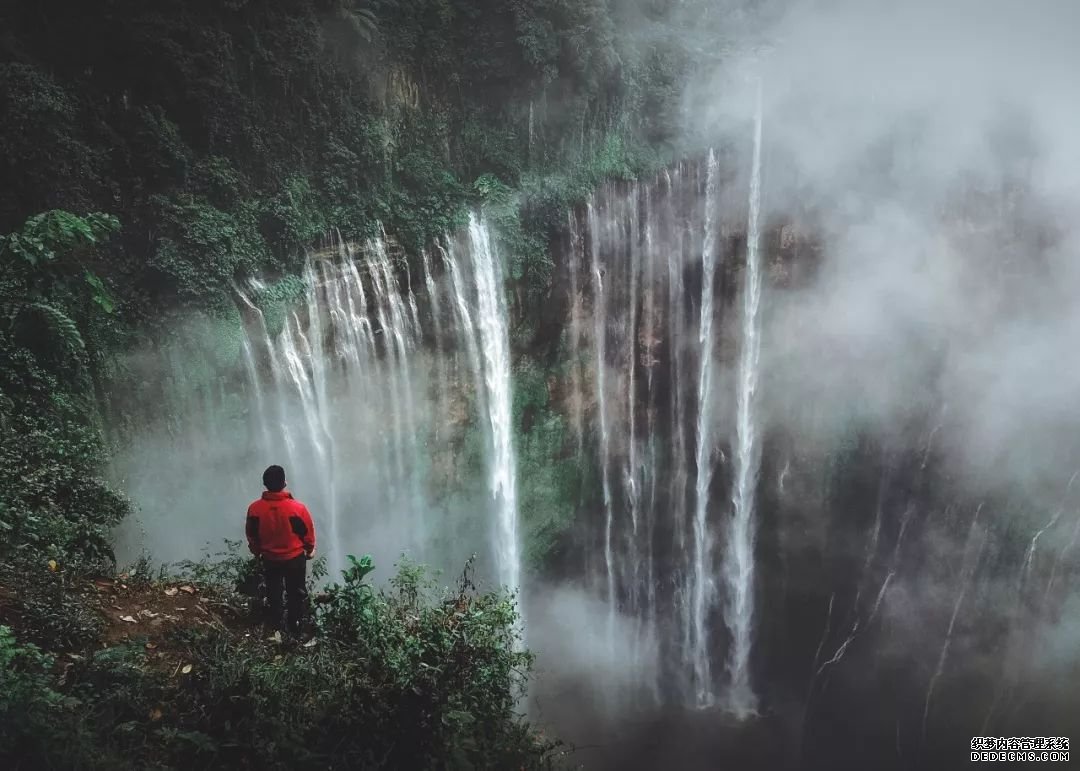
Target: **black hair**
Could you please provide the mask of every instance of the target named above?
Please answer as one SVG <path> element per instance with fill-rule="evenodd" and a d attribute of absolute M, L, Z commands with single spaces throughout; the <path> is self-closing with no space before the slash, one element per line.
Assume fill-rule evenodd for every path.
<path fill-rule="evenodd" d="M 286 486 L 285 470 L 280 465 L 270 465 L 264 472 L 262 478 L 264 486 L 271 492 L 280 492 Z"/>

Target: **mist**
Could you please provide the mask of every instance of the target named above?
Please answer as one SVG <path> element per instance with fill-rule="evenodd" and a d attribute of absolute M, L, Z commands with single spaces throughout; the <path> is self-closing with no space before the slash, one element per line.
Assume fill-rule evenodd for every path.
<path fill-rule="evenodd" d="M 334 242 L 332 248 L 310 255 L 302 294 L 289 304 L 275 299 L 275 286 L 258 279 L 236 289 L 238 314 L 177 316 L 167 334 L 129 352 L 118 365 L 141 390 L 112 396 L 125 412 L 113 422 L 119 448 L 110 466 L 114 478 L 128 490 L 137 509 L 117 534 L 119 560 L 128 563 L 144 554 L 163 564 L 218 554 L 228 541 L 243 542 L 245 510 L 262 493 L 261 472 L 271 463 L 285 466 L 289 490 L 315 513 L 318 551 L 326 556 L 331 581 L 337 578 L 349 555 L 374 554 L 380 584 L 391 578 L 400 560 L 427 565 L 442 582 L 451 583 L 474 553 L 476 577 L 485 587 L 499 584 L 480 427 L 482 416 L 464 340 L 455 339 L 451 303 L 444 301 L 445 323 L 448 336 L 428 350 L 418 349 L 419 321 L 411 288 L 390 281 L 384 248 L 379 242 L 357 245 Z M 440 276 L 440 287 L 449 293 L 450 276 Z M 370 313 L 363 301 L 365 290 L 374 302 Z"/>
<path fill-rule="evenodd" d="M 773 695 L 772 715 L 806 742 L 821 741 L 813 722 L 815 710 L 841 721 L 865 710 L 864 733 L 896 744 L 890 763 L 948 764 L 949 741 L 962 751 L 973 732 L 1063 725 L 1071 700 L 1055 683 L 1080 667 L 1080 638 L 1069 618 L 1077 596 L 1061 577 L 1075 574 L 1078 518 L 1071 482 L 1080 466 L 1080 369 L 1070 352 L 1080 330 L 1077 208 L 1080 204 L 1080 80 L 1080 8 L 1071 3 L 808 2 L 680 4 L 659 21 L 653 5 L 627 19 L 642 40 L 667 40 L 679 33 L 697 67 L 685 87 L 680 145 L 691 158 L 714 148 L 723 156 L 717 218 L 724 237 L 745 238 L 752 125 L 758 92 L 762 96 L 766 285 L 758 411 L 769 442 L 758 490 L 763 532 L 758 542 L 762 652 L 756 676 Z M 739 304 L 721 301 L 720 341 L 713 359 L 712 431 L 721 438 L 714 486 L 729 483 L 728 459 L 735 444 L 734 393 Z M 811 674 L 802 715 L 784 716 L 782 675 L 769 667 Z M 693 276 L 701 246 L 665 241 L 652 230 L 668 260 Z M 738 246 L 716 291 L 736 294 L 746 272 Z M 616 364 L 605 371 L 609 401 L 627 383 Z M 624 434 L 608 450 L 615 465 L 633 457 Z M 600 649 L 593 685 L 600 690 L 612 673 Z M 661 644 L 660 679 L 670 686 L 672 651 Z M 641 197 L 636 187 L 615 188 L 596 200 L 612 199 Z M 632 705 L 608 701 L 606 711 L 632 722 Z M 613 739 L 642 749 L 630 728 Z M 726 512 L 710 510 L 710 521 L 721 529 Z M 676 619 L 668 618 L 658 634 L 670 637 Z M 893 686 L 881 671 L 903 671 Z M 691 351 L 691 337 L 670 344 Z M 806 582 L 800 595 L 787 582 Z M 688 726 L 711 718 L 684 717 Z"/>
<path fill-rule="evenodd" d="M 729 86 L 750 72 L 762 82 L 768 150 L 766 200 L 770 216 L 812 229 L 826 256 L 814 283 L 774 298 L 765 369 L 774 377 L 773 399 L 798 404 L 811 394 L 827 399 L 839 420 L 850 410 L 861 420 L 884 425 L 928 401 L 947 404 L 951 422 L 964 432 L 956 462 L 1021 483 L 1035 473 L 1069 476 L 1080 381 L 1066 354 L 1080 318 L 1073 300 L 1077 288 L 1077 234 L 1070 214 L 1080 202 L 1080 141 L 1069 127 L 1076 124 L 1080 86 L 1073 75 L 1080 65 L 1075 37 L 1080 11 L 1073 3 L 797 3 L 771 33 L 768 49 L 726 64 L 707 84 L 690 87 L 700 112 L 695 131 L 729 127 L 733 119 Z"/>

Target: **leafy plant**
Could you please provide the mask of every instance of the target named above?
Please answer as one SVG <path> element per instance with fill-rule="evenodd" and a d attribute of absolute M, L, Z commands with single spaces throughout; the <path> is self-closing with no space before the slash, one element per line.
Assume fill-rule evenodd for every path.
<path fill-rule="evenodd" d="M 55 209 L 29 217 L 21 229 L 0 239 L 0 258 L 7 254 L 21 259 L 33 268 L 55 261 L 59 255 L 65 255 L 80 248 L 97 243 L 102 237 L 119 230 L 119 220 L 114 216 L 101 213 L 93 213 L 81 217 L 65 211 Z"/>
<path fill-rule="evenodd" d="M 7 565 L 0 569 L 0 581 L 13 594 L 12 599 L 3 612 L 3 616 L 17 621 L 20 634 L 27 640 L 52 650 L 79 650 L 99 639 L 104 628 L 103 619 L 72 590 L 78 574 L 78 566 L 38 560 L 34 562 L 24 561 L 16 567 Z"/>
<path fill-rule="evenodd" d="M 10 264 L 5 279 L 0 282 L 0 308 L 8 330 L 16 330 L 19 321 L 27 316 L 38 319 L 49 332 L 52 339 L 60 341 L 70 360 L 78 361 L 86 346 L 78 325 L 70 310 L 53 298 L 71 296 L 70 262 L 83 266 L 82 251 L 96 244 L 103 238 L 119 229 L 119 221 L 113 216 L 96 212 L 82 217 L 66 211 L 53 209 L 30 217 L 18 230 L 0 238 L 0 261 Z M 102 280 L 84 266 L 80 272 L 88 288 L 90 300 L 106 313 L 113 313 L 115 301 Z"/>
<path fill-rule="evenodd" d="M 87 420 L 93 409 L 84 399 L 71 396 L 62 380 L 46 369 L 30 351 L 12 344 L 11 339 L 0 334 L 0 348 L 8 351 L 7 366 L 0 368 L 0 393 L 10 397 L 0 400 L 0 422 L 5 428 L 0 434 L 0 473 L 18 483 L 5 486 L 0 501 L 0 558 L 11 562 L 18 556 L 39 565 L 52 558 L 65 565 L 106 566 L 112 562 L 111 530 L 129 510 L 129 503 L 100 477 L 100 465 L 106 454 L 96 427 Z"/>
<path fill-rule="evenodd" d="M 11 628 L 0 624 L 0 759 L 15 761 L 33 755 L 56 734 L 53 725 L 56 715 L 65 705 L 65 698 L 53 689 L 49 674 L 54 662 L 34 645 L 25 645 L 18 643 Z"/>
<path fill-rule="evenodd" d="M 180 576 L 200 586 L 236 593 L 239 587 L 250 585 L 252 577 L 260 572 L 259 560 L 248 553 L 246 546 L 240 540 L 224 539 L 224 548 L 211 554 L 208 549 L 201 559 L 180 561 L 176 566 Z"/>

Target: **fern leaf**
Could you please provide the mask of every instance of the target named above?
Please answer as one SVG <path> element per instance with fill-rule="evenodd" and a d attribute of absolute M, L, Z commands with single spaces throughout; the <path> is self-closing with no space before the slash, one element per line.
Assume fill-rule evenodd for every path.
<path fill-rule="evenodd" d="M 53 332 L 65 345 L 70 351 L 80 351 L 85 349 L 85 344 L 74 321 L 68 316 L 54 306 L 40 302 L 35 302 L 29 306 L 36 310 Z"/>

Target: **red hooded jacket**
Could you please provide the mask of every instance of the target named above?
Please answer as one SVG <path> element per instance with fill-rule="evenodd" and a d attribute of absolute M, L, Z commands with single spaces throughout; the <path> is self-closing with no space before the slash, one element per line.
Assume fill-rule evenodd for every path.
<path fill-rule="evenodd" d="M 286 490 L 278 492 L 265 491 L 261 498 L 250 505 L 247 512 L 246 531 L 249 547 L 252 553 L 274 561 L 281 561 L 293 559 L 306 552 L 309 556 L 315 549 L 315 531 L 312 518 L 306 506 L 297 500 Z"/>

